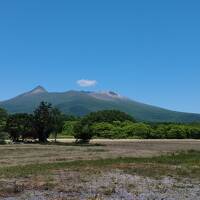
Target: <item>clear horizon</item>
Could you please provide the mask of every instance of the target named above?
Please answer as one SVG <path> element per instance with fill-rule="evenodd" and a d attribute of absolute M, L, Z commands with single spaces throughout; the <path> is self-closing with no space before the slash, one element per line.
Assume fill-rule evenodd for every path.
<path fill-rule="evenodd" d="M 62 1 L 42 0 L 29 1 L 21 0 L 17 1 L 9 0 L 0 2 L 0 67 L 1 71 L 0 88 L 0 101 L 12 98 L 24 92 L 29 91 L 39 85 L 50 91 L 60 92 L 70 90 L 113 91 L 137 101 L 161 107 L 172 110 L 185 112 L 200 113 L 200 95 L 199 91 L 200 81 L 200 36 L 200 2 L 196 0 L 189 2 L 185 0 L 181 0 L 163 2 L 159 1 L 128 1 L 124 2 L 115 0 L 95 2 L 95 1 Z"/>

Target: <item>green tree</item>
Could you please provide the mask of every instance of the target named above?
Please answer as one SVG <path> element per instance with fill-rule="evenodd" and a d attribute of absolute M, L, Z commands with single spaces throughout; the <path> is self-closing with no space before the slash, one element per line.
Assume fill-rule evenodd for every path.
<path fill-rule="evenodd" d="M 170 128 L 167 132 L 166 138 L 169 139 L 182 139 L 187 138 L 187 134 L 186 129 L 183 125 L 170 125 Z"/>
<path fill-rule="evenodd" d="M 160 125 L 156 125 L 152 127 L 150 134 L 150 138 L 155 139 L 165 139 L 168 131 L 169 129 L 168 125 L 158 124 Z"/>
<path fill-rule="evenodd" d="M 7 110 L 3 110 L 5 109 L 0 108 L 0 132 L 4 131 L 4 130 L 8 116 L 7 112 L 5 111 Z"/>
<path fill-rule="evenodd" d="M 91 130 L 93 134 L 94 135 L 100 138 L 110 138 L 110 139 L 114 137 L 114 129 L 115 129 L 114 125 L 110 124 L 112 123 L 104 122 L 100 122 L 102 123 L 95 123 L 91 126 Z"/>
<path fill-rule="evenodd" d="M 65 121 L 64 123 L 63 130 L 62 134 L 65 135 L 69 136 L 73 136 L 74 134 L 74 128 L 78 121 Z"/>
<path fill-rule="evenodd" d="M 5 141 L 7 134 L 5 132 L 6 120 L 7 122 L 8 115 L 6 111 L 7 110 L 5 110 L 1 108 L 0 109 L 0 144 L 4 144 L 5 142 Z"/>
<path fill-rule="evenodd" d="M 150 137 L 151 127 L 149 125 L 142 123 L 130 123 L 126 125 L 123 128 L 123 132 L 129 137 L 135 137 L 142 138 L 146 138 L 146 139 Z"/>
<path fill-rule="evenodd" d="M 190 126 L 192 127 L 188 127 L 188 137 L 194 139 L 200 139 L 200 127 Z"/>
<path fill-rule="evenodd" d="M 66 118 L 64 114 L 62 114 L 60 110 L 56 108 L 53 108 L 52 111 L 52 130 L 54 133 L 55 139 L 55 143 L 57 140 L 57 136 L 59 132 L 60 134 L 63 130 L 64 125 L 65 121 L 65 117 Z"/>
<path fill-rule="evenodd" d="M 47 139 L 53 131 L 53 118 L 52 105 L 49 103 L 45 102 L 41 102 L 39 106 L 34 112 L 34 126 L 38 135 L 39 140 L 42 144 L 43 143 L 47 142 Z"/>
<path fill-rule="evenodd" d="M 105 110 L 101 111 L 93 112 L 84 117 L 81 121 L 82 121 L 86 124 L 91 124 L 99 122 L 105 122 L 112 123 L 116 121 L 122 122 L 127 121 L 135 122 L 135 119 L 131 116 L 123 112 L 116 110 Z"/>
<path fill-rule="evenodd" d="M 91 129 L 95 127 L 91 127 L 96 123 L 103 123 L 101 122 L 107 123 L 105 122 L 110 123 L 117 122 L 117 123 L 121 122 L 130 121 L 135 122 L 135 119 L 127 114 L 120 111 L 114 110 L 105 110 L 103 111 L 93 112 L 84 117 L 75 125 L 74 130 L 74 136 L 77 140 L 78 141 L 85 142 L 89 142 L 96 133 Z M 115 133 L 119 131 L 118 129 L 115 129 Z"/>
<path fill-rule="evenodd" d="M 93 136 L 94 136 L 90 127 L 91 123 L 90 125 L 88 124 L 84 124 L 82 123 L 84 122 L 80 121 L 78 122 L 77 122 L 74 128 L 74 133 L 73 137 L 74 136 L 76 140 L 76 142 L 87 143 L 91 140 Z"/>
<path fill-rule="evenodd" d="M 38 135 L 39 140 L 41 143 L 45 143 L 49 137 L 51 133 L 55 133 L 55 140 L 56 142 L 57 134 L 57 133 L 61 132 L 64 124 L 64 120 L 65 118 L 63 114 L 56 108 L 53 108 L 51 104 L 46 102 L 41 102 L 39 106 L 34 112 L 34 126 L 36 131 Z"/>
<path fill-rule="evenodd" d="M 32 115 L 26 114 L 14 114 L 9 116 L 7 121 L 5 130 L 9 133 L 9 135 L 10 139 L 14 142 L 18 142 L 21 138 L 23 140 L 28 137 L 32 137 L 36 138 L 35 132 L 33 130 L 33 126 L 32 121 L 33 123 L 33 119 Z"/>
<path fill-rule="evenodd" d="M 7 142 L 5 142 L 7 135 L 7 133 L 5 132 L 0 132 L 0 144 L 5 144 Z"/>

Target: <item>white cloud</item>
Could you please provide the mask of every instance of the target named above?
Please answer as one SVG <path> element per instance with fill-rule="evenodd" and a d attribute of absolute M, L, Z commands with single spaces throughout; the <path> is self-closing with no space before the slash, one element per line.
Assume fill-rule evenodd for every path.
<path fill-rule="evenodd" d="M 82 80 L 78 80 L 77 83 L 80 87 L 89 87 L 94 86 L 98 83 L 96 82 L 98 81 L 94 80 L 80 79 Z"/>

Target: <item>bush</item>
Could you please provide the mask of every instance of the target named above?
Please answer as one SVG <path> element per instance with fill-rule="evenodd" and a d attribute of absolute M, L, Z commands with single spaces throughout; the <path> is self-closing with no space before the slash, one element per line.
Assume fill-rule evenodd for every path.
<path fill-rule="evenodd" d="M 200 139 L 200 127 L 198 126 L 182 124 L 154 124 L 151 126 L 145 123 L 134 123 L 130 121 L 114 121 L 110 122 L 109 120 L 103 119 L 107 122 L 101 122 L 100 118 L 96 118 L 97 122 L 94 122 L 94 120 L 88 120 L 92 116 L 90 115 L 82 119 L 76 126 L 74 135 L 76 139 L 80 139 L 88 141 L 93 137 L 114 139 L 117 138 L 119 139 L 124 138 L 132 138 L 151 139 L 149 138 L 156 139 L 182 139 L 189 138 Z"/>
<path fill-rule="evenodd" d="M 91 130 L 93 134 L 94 135 L 100 138 L 113 138 L 113 134 L 114 126 L 111 124 L 107 122 L 103 122 L 99 123 L 96 123 L 91 126 Z"/>
<path fill-rule="evenodd" d="M 189 127 L 188 130 L 188 137 L 194 139 L 200 139 L 200 128 L 198 127 Z"/>
<path fill-rule="evenodd" d="M 73 137 L 74 136 L 76 140 L 76 142 L 83 143 L 87 143 L 92 139 L 93 135 L 93 134 L 89 125 L 87 124 L 83 124 L 83 122 L 81 121 L 77 123 L 76 124 L 74 128 L 74 133 Z"/>
<path fill-rule="evenodd" d="M 150 132 L 151 132 L 151 128 L 150 126 L 143 123 L 137 123 L 127 122 L 129 121 L 123 122 L 116 121 L 112 123 L 113 124 L 107 122 L 97 123 L 93 124 L 91 127 L 93 134 L 94 135 L 101 138 L 107 138 L 112 139 L 119 138 L 117 139 L 130 138 L 149 138 Z"/>
<path fill-rule="evenodd" d="M 187 132 L 185 126 L 177 125 L 171 125 L 170 127 L 169 125 L 169 130 L 167 131 L 166 138 L 169 139 L 183 139 L 187 138 Z"/>
<path fill-rule="evenodd" d="M 151 128 L 149 125 L 142 123 L 131 123 L 123 127 L 123 131 L 125 134 L 126 135 L 129 137 L 147 138 L 151 137 L 150 136 Z"/>
<path fill-rule="evenodd" d="M 91 126 L 91 130 L 92 130 L 94 136 L 96 136 L 100 138 L 117 139 L 125 138 L 128 136 L 126 135 L 125 135 L 121 126 L 121 122 L 113 122 L 112 124 L 107 122 L 104 122 L 100 123 L 96 123 Z"/>
<path fill-rule="evenodd" d="M 150 138 L 155 139 L 165 139 L 166 137 L 167 130 L 167 126 L 165 125 L 160 125 L 157 127 L 152 128 L 150 135 Z"/>

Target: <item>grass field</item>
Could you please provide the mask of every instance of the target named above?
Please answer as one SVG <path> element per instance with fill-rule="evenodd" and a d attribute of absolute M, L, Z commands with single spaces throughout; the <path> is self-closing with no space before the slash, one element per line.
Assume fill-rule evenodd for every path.
<path fill-rule="evenodd" d="M 89 145 L 76 145 L 69 140 L 61 140 L 57 145 L 51 144 L 47 145 L 31 144 L 6 145 L 0 146 L 0 199 L 6 199 L 8 197 L 15 199 L 32 199 L 36 200 L 39 195 L 42 200 L 56 199 L 60 200 L 81 199 L 91 200 L 104 199 L 123 199 L 127 200 L 136 199 L 151 199 L 149 195 L 155 195 L 151 197 L 154 199 L 160 199 L 170 193 L 172 199 L 182 195 L 182 199 L 198 199 L 200 194 L 200 141 L 194 140 L 99 140 L 95 140 Z"/>

